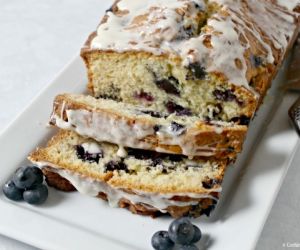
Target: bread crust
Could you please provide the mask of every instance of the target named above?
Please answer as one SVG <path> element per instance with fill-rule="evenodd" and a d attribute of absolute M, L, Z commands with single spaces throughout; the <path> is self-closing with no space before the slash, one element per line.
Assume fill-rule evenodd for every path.
<path fill-rule="evenodd" d="M 45 180 L 49 187 L 50 186 L 63 191 L 67 192 L 76 191 L 75 187 L 66 179 L 62 177 L 58 174 L 50 170 L 52 169 L 48 168 L 44 167 L 46 168 L 42 168 L 42 171 L 45 177 Z"/>

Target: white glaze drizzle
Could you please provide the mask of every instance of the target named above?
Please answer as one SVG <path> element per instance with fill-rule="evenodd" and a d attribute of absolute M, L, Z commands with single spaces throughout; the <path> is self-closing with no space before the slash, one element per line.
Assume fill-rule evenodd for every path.
<path fill-rule="evenodd" d="M 93 40 L 91 46 L 97 49 L 116 49 L 120 51 L 124 51 L 132 49 L 139 50 L 143 50 L 146 48 L 153 53 L 158 54 L 162 53 L 164 48 L 168 48 L 170 46 L 169 42 L 176 38 L 180 32 L 180 27 L 179 22 L 182 17 L 175 11 L 178 9 L 184 9 L 189 8 L 189 13 L 191 20 L 197 12 L 193 3 L 189 0 L 173 1 L 175 0 L 147 0 L 143 1 L 137 0 L 121 0 L 117 6 L 122 11 L 127 11 L 128 13 L 117 16 L 110 12 L 106 13 L 108 17 L 108 21 L 100 25 L 97 31 L 97 35 Z M 196 0 L 195 3 L 204 8 L 205 8 L 204 0 Z M 144 20 L 138 20 L 134 18 L 138 16 L 144 18 Z M 156 8 L 155 12 L 152 8 Z"/>
<path fill-rule="evenodd" d="M 102 152 L 102 151 L 100 147 L 97 143 L 93 142 L 88 142 L 90 143 L 84 143 L 81 145 L 84 149 L 84 151 L 89 153 L 92 154 L 97 154 Z"/>
<path fill-rule="evenodd" d="M 300 5 L 300 1 L 298 0 L 277 0 L 277 3 L 282 6 L 286 8 L 291 11 L 298 5 Z"/>
<path fill-rule="evenodd" d="M 207 198 L 212 199 L 217 201 L 218 199 L 213 196 L 208 194 L 186 193 L 152 193 L 142 192 L 137 190 L 133 190 L 134 194 L 126 192 L 119 188 L 113 187 L 103 181 L 95 180 L 64 169 L 59 168 L 53 164 L 45 162 L 35 162 L 40 167 L 51 167 L 51 171 L 52 171 L 58 174 L 69 181 L 77 190 L 79 192 L 83 194 L 95 197 L 101 192 L 106 194 L 108 201 L 109 205 L 113 207 L 118 207 L 119 201 L 123 198 L 128 200 L 134 204 L 144 204 L 152 207 L 166 214 L 166 209 L 170 206 L 177 206 L 179 207 L 198 204 L 198 201 L 193 200 L 188 202 L 170 200 L 173 196 L 185 197 L 189 197 L 195 199 Z M 221 188 L 217 189 L 210 190 L 210 192 L 220 192 L 223 190 Z"/>
<path fill-rule="evenodd" d="M 210 145 L 205 145 L 199 146 L 196 141 L 197 136 L 199 132 L 197 130 L 193 133 L 189 132 L 189 134 L 187 137 L 186 134 L 187 133 L 182 130 L 177 131 L 173 132 L 170 126 L 167 127 L 162 127 L 156 134 L 161 141 L 168 145 L 178 145 L 180 146 L 182 150 L 182 154 L 193 157 L 197 155 L 200 156 L 204 156 L 206 157 L 215 155 L 217 151 L 215 147 Z M 155 149 L 159 152 L 163 152 L 167 153 L 167 152 L 164 148 L 160 147 L 159 147 Z M 217 149 L 220 150 L 222 149 Z"/>
<path fill-rule="evenodd" d="M 55 122 L 58 127 L 65 129 L 72 130 L 83 136 L 86 136 L 94 139 L 97 141 L 105 141 L 119 145 L 134 148 L 153 149 L 153 144 L 144 139 L 150 135 L 156 135 L 163 144 L 170 145 L 176 145 L 180 146 L 182 150 L 182 154 L 189 156 L 212 156 L 216 154 L 217 150 L 214 145 L 198 145 L 195 139 L 199 133 L 197 129 L 193 132 L 178 134 L 178 132 L 174 132 L 168 127 L 162 127 L 159 131 L 155 132 L 152 124 L 144 124 L 137 122 L 133 125 L 128 123 L 126 119 L 117 120 L 112 116 L 103 112 L 92 112 L 85 110 L 66 110 L 67 121 L 65 121 L 54 113 L 51 118 L 56 121 Z M 154 149 L 159 152 L 172 153 L 172 151 L 169 151 L 157 145 Z M 122 148 L 118 150 L 119 154 L 123 154 Z M 219 148 L 218 151 L 227 150 Z M 223 132 L 219 128 L 218 133 Z"/>
<path fill-rule="evenodd" d="M 118 147 L 117 156 L 118 156 L 122 158 L 125 158 L 127 156 L 127 152 L 125 148 L 123 146 L 119 145 L 118 144 L 119 149 Z"/>
<path fill-rule="evenodd" d="M 215 128 L 215 132 L 218 134 L 222 134 L 224 129 L 221 127 L 216 126 Z"/>
<path fill-rule="evenodd" d="M 291 37 L 295 29 L 294 18 L 297 14 L 291 10 L 300 2 L 296 0 L 278 0 L 278 4 L 286 8 L 285 13 L 281 8 L 270 1 L 262 0 L 251 0 L 247 2 L 249 9 L 246 14 L 254 23 L 248 21 L 244 18 L 245 14 L 241 12 L 243 1 L 229 0 L 212 0 L 208 2 L 215 2 L 221 5 L 223 9 L 230 14 L 225 17 L 218 13 L 209 18 L 207 23 L 212 29 L 190 39 L 177 39 L 182 27 L 182 17 L 178 14 L 177 9 L 184 9 L 186 15 L 192 18 L 197 15 L 197 10 L 190 0 L 148 0 L 144 1 L 136 0 L 122 0 L 116 5 L 123 14 L 116 16 L 111 11 L 107 13 L 108 17 L 107 21 L 99 26 L 96 37 L 91 41 L 91 49 L 102 50 L 113 50 L 119 52 L 135 50 L 140 51 L 146 51 L 155 54 L 169 54 L 182 57 L 185 66 L 192 62 L 200 62 L 208 72 L 222 72 L 227 78 L 230 83 L 243 86 L 255 92 L 250 86 L 246 77 L 247 69 L 245 53 L 249 46 L 249 41 L 245 44 L 240 43 L 240 36 L 245 34 L 246 30 L 253 35 L 266 51 L 266 62 L 273 63 L 274 59 L 271 46 L 264 40 L 257 27 L 263 30 L 266 36 L 273 44 L 278 49 L 285 51 L 288 43 L 286 37 Z M 205 47 L 203 43 L 207 35 L 211 36 L 211 42 L 213 49 Z M 203 11 L 207 7 L 203 1 L 198 0 L 197 3 Z M 240 66 L 235 65 L 238 59 Z M 141 16 L 145 19 L 140 20 Z"/>
<path fill-rule="evenodd" d="M 284 12 L 276 6 L 266 1 L 265 3 L 258 1 L 252 0 L 250 5 L 252 10 L 251 14 L 252 18 L 255 18 L 256 22 L 259 23 L 260 28 L 265 31 L 268 37 L 273 43 L 276 49 L 279 49 L 283 51 L 287 48 L 288 43 L 287 36 L 289 39 L 292 37 L 295 27 L 295 21 L 293 16 Z"/>
<path fill-rule="evenodd" d="M 108 114 L 103 113 L 91 112 L 84 110 L 66 110 L 66 114 L 68 121 L 64 121 L 61 117 L 59 117 L 55 114 L 52 116 L 55 121 L 57 126 L 64 129 L 74 130 L 79 134 L 85 136 L 93 138 L 98 141 L 105 141 L 117 144 L 123 146 L 139 147 L 144 146 L 150 147 L 149 144 L 140 140 L 145 137 L 154 133 L 153 125 L 145 125 L 138 124 L 130 125 L 125 119 L 121 120 L 117 120 L 112 116 Z"/>

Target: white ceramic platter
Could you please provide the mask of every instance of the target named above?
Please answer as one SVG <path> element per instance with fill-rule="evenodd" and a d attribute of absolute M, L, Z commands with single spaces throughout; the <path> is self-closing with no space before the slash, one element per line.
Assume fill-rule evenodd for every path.
<path fill-rule="evenodd" d="M 297 142 L 297 136 L 288 123 L 287 110 L 289 106 L 293 101 L 294 95 L 285 95 L 282 99 L 283 93 L 278 87 L 284 82 L 284 67 L 273 83 L 273 87 L 253 122 L 243 151 L 235 165 L 227 171 L 224 182 L 224 190 L 218 207 L 210 218 L 201 218 L 193 220 L 202 230 L 204 235 L 198 246 L 201 250 L 206 248 L 217 250 L 253 249 L 259 236 L 272 204 L 292 159 Z M 158 230 L 167 229 L 171 219 L 167 217 L 163 217 L 155 219 L 131 214 L 127 210 L 109 207 L 106 202 L 96 198 L 86 197 L 77 193 L 64 193 L 50 188 L 49 198 L 46 203 L 38 207 L 31 206 L 24 203 L 10 202 L 0 191 L 0 233 L 30 244 L 43 249 L 109 249 L 151 249 L 150 240 L 153 233 Z M 78 55 L 59 75 L 52 83 L 48 85 L 32 103 L 0 136 L 1 171 L 0 182 L 1 187 L 17 167 L 27 163 L 26 156 L 38 145 L 43 145 L 55 131 L 46 126 L 52 106 L 52 101 L 56 94 L 67 92 L 72 93 L 83 93 L 87 82 L 85 68 Z"/>

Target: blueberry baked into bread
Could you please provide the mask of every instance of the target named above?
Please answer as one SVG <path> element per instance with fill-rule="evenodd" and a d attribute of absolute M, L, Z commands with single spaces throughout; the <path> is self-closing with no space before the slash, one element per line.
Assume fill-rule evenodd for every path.
<path fill-rule="evenodd" d="M 117 0 L 113 6 L 109 9 L 95 32 L 91 34 L 81 52 L 82 57 L 86 64 L 88 72 L 89 86 L 95 96 L 149 107 L 159 112 L 187 116 L 196 115 L 205 120 L 219 120 L 228 122 L 232 121 L 237 124 L 248 125 L 264 96 L 282 62 L 298 31 L 299 23 L 299 1 L 293 0 L 286 1 L 280 0 L 174 0 Z"/>
<path fill-rule="evenodd" d="M 179 116 L 175 114 L 163 114 L 151 109 L 141 106 L 118 102 L 107 99 L 96 99 L 88 95 L 63 94 L 56 97 L 54 101 L 53 114 L 52 112 L 50 123 L 64 129 L 76 131 L 78 134 L 92 138 L 98 141 L 105 141 L 128 147 L 151 150 L 168 153 L 179 154 L 190 156 L 199 156 L 235 159 L 237 153 L 241 151 L 243 141 L 247 130 L 246 126 L 223 122 L 218 121 L 209 123 L 201 120 L 198 116 Z"/>
<path fill-rule="evenodd" d="M 178 217 L 186 215 L 198 216 L 204 213 L 208 215 L 214 208 L 219 196 L 224 173 L 227 163 L 221 160 L 210 161 L 202 160 L 189 160 L 186 156 L 166 154 L 150 151 L 126 148 L 125 151 L 116 145 L 108 143 L 101 143 L 82 137 L 71 131 L 62 130 L 51 139 L 46 147 L 38 149 L 29 156 L 30 160 L 40 166 L 45 174 L 48 185 L 52 186 L 65 191 L 71 191 L 76 189 L 80 192 L 107 200 L 111 206 L 127 207 L 134 213 L 156 216 L 162 213 L 168 213 L 174 217 Z"/>

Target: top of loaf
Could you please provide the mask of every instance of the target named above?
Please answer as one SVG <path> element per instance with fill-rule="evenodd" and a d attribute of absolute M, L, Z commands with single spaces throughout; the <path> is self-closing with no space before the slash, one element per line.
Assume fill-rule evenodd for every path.
<path fill-rule="evenodd" d="M 142 51 L 157 55 L 167 55 L 172 58 L 179 58 L 184 66 L 197 62 L 201 64 L 207 71 L 221 73 L 230 83 L 251 89 L 249 83 L 251 78 L 248 74 L 249 64 L 259 61 L 265 64 L 278 64 L 285 53 L 290 41 L 294 36 L 298 20 L 298 11 L 299 0 L 250 0 L 246 1 L 238 0 L 117 0 L 112 7 L 108 10 L 97 30 L 90 38 L 83 50 L 88 51 L 93 50 L 122 52 L 133 51 Z"/>

